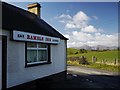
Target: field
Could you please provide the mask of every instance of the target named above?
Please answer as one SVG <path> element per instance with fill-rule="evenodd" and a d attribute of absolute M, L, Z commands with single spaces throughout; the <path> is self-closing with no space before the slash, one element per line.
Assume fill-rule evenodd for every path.
<path fill-rule="evenodd" d="M 67 59 L 68 64 L 75 65 L 80 65 L 79 62 L 79 60 L 71 60 L 78 57 L 85 56 L 86 60 L 90 63 L 90 65 L 86 65 L 84 66 L 90 67 L 103 69 L 108 70 L 118 71 L 117 68 L 118 70 L 119 60 L 119 54 L 118 56 L 119 52 L 118 50 L 113 50 L 99 51 L 92 51 L 90 50 L 84 51 L 81 53 L 79 49 L 68 48 L 67 51 L 68 56 L 67 57 L 68 61 Z M 96 62 L 94 63 L 92 63 L 92 59 L 93 61 L 92 57 L 95 56 L 96 58 Z"/>
<path fill-rule="evenodd" d="M 92 57 L 95 56 L 97 58 L 97 62 L 101 62 L 103 60 L 107 62 L 114 63 L 115 60 L 118 60 L 118 50 L 106 51 L 98 51 L 100 52 L 94 51 L 87 51 L 87 53 L 78 54 L 80 53 L 76 54 L 73 54 L 80 51 L 78 49 L 74 49 L 70 48 L 69 50 L 68 48 L 68 58 L 71 57 L 76 57 L 85 56 L 90 63 L 92 61 Z M 72 54 L 70 54 L 70 52 L 75 52 Z"/>

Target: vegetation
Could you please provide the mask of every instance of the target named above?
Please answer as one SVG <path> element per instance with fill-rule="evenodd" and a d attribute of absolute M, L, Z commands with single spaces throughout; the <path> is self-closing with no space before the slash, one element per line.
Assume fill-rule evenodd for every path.
<path fill-rule="evenodd" d="M 114 62 L 115 59 L 118 59 L 118 51 L 117 50 L 109 51 L 98 52 L 94 51 L 87 51 L 87 53 L 83 53 L 79 54 L 81 53 L 76 54 L 74 53 L 75 54 L 70 54 L 69 51 L 71 52 L 68 48 L 68 53 L 67 51 L 68 55 L 68 59 L 70 57 L 76 57 L 85 56 L 90 63 L 91 61 L 93 56 L 95 56 L 96 57 L 98 62 L 102 62 L 100 61 L 104 60 L 108 62 Z M 74 51 L 73 52 L 75 52 L 77 51 L 77 49 Z M 73 48 L 72 50 L 74 50 Z"/>
<path fill-rule="evenodd" d="M 68 48 L 67 51 L 68 56 L 69 55 L 73 55 L 79 52 L 79 50 L 77 49 L 72 48 Z"/>
<path fill-rule="evenodd" d="M 89 50 L 79 49 L 68 48 L 67 51 L 68 56 L 67 57 L 67 63 L 71 65 L 80 65 L 80 66 L 82 65 L 88 67 L 102 69 L 106 70 L 119 71 L 118 67 L 119 63 L 118 60 L 119 62 L 118 55 L 118 50 L 105 50 L 93 51 Z M 83 55 L 85 58 L 85 60 L 82 60 L 82 62 L 84 61 L 88 63 L 83 65 L 81 62 L 81 58 Z M 96 58 L 96 60 L 93 64 L 93 56 L 97 57 Z"/>
<path fill-rule="evenodd" d="M 120 72 L 120 67 L 118 66 L 113 66 L 104 64 L 94 63 L 95 64 L 92 63 L 87 65 L 79 64 L 79 62 L 77 61 L 67 61 L 68 65 L 81 66 L 86 67 L 99 69 L 106 70 L 114 72 Z"/>

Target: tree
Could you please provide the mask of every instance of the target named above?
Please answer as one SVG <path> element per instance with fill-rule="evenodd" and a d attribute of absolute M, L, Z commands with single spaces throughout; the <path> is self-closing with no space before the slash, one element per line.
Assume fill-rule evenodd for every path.
<path fill-rule="evenodd" d="M 83 53 L 87 53 L 87 50 L 83 49 L 81 49 L 79 50 L 80 54 Z"/>

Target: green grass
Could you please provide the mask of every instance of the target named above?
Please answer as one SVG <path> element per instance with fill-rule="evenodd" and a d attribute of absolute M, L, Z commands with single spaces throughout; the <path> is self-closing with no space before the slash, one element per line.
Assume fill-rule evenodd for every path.
<path fill-rule="evenodd" d="M 67 61 L 68 66 L 69 65 L 80 66 L 92 68 L 100 69 L 114 72 L 120 72 L 120 67 L 118 66 L 114 66 L 103 64 L 96 64 L 98 63 L 86 65 L 79 64 L 79 62 L 77 61 Z"/>
<path fill-rule="evenodd" d="M 93 51 L 87 50 L 87 53 L 84 53 L 80 54 L 78 49 L 68 48 L 67 51 L 68 56 L 67 54 L 68 59 L 69 57 L 77 57 L 84 56 L 88 59 L 86 60 L 91 64 L 89 65 L 83 65 L 79 64 L 78 60 L 74 61 L 68 60 L 67 63 L 67 64 L 72 65 L 83 66 L 93 68 L 101 69 L 115 72 L 120 72 L 119 69 L 120 71 L 120 67 L 117 65 L 107 65 L 113 63 L 114 64 L 116 58 L 119 62 L 120 58 L 120 56 L 117 54 L 120 53 L 120 51 L 116 50 L 106 51 Z M 92 59 L 93 56 L 97 57 L 97 62 L 99 63 L 93 63 L 95 64 L 91 63 Z M 106 64 L 103 64 L 101 63 L 103 59 L 104 59 L 104 60 Z M 78 52 L 77 54 L 75 53 Z"/>
<path fill-rule="evenodd" d="M 78 54 L 69 54 L 68 52 L 68 57 L 74 57 L 85 56 L 89 62 L 90 61 L 92 60 L 92 56 L 96 56 L 97 57 L 97 61 L 100 62 L 104 59 L 105 60 L 108 62 L 114 62 L 115 58 L 118 59 L 118 51 L 116 50 L 112 50 L 114 51 L 110 51 L 98 52 L 92 51 L 88 51 L 88 53 Z M 74 52 L 77 51 L 76 49 Z"/>
<path fill-rule="evenodd" d="M 79 52 L 79 50 L 77 49 L 72 48 L 68 48 L 67 51 L 68 56 L 69 55 L 73 55 L 77 52 Z"/>

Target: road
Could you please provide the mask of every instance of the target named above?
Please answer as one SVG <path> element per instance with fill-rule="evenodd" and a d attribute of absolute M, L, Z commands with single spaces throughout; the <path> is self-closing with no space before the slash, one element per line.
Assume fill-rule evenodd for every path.
<path fill-rule="evenodd" d="M 119 77 L 118 73 L 115 73 L 102 70 L 93 69 L 81 67 L 72 66 L 68 66 L 68 75 L 67 79 L 68 79 L 64 85 L 63 87 L 70 88 L 116 88 L 116 89 L 120 88 L 119 86 L 120 76 Z"/>
<path fill-rule="evenodd" d="M 119 77 L 118 73 L 115 73 L 107 71 L 95 69 L 83 67 L 71 66 L 67 66 L 67 78 L 66 80 L 52 81 L 50 83 L 43 84 L 47 87 L 44 88 L 48 88 L 46 85 L 48 84 L 49 88 L 55 88 L 68 89 L 80 88 L 84 89 L 99 88 L 103 90 L 103 89 L 107 90 L 105 89 L 115 89 L 119 90 L 120 88 L 119 83 L 120 85 L 120 75 Z M 39 88 L 37 87 L 37 89 L 41 89 Z"/>
<path fill-rule="evenodd" d="M 84 67 L 80 66 L 82 67 L 76 66 L 67 66 L 67 70 L 70 71 L 78 72 L 82 74 L 86 74 L 93 75 L 91 74 L 98 75 L 118 75 L 118 73 L 108 71 L 97 69 L 90 68 Z"/>

